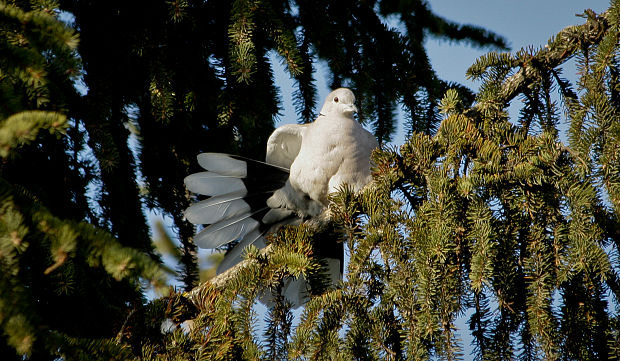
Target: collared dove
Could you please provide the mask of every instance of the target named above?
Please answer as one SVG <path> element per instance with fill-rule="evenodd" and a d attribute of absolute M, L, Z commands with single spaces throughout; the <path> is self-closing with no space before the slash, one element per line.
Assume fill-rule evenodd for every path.
<path fill-rule="evenodd" d="M 333 91 L 328 95 L 317 119 L 312 123 L 303 125 L 289 124 L 277 128 L 268 139 L 265 163 L 237 156 L 218 153 L 203 153 L 198 156 L 198 164 L 207 171 L 189 175 L 185 180 L 185 185 L 190 191 L 211 197 L 190 206 L 185 212 L 186 219 L 195 224 L 210 224 L 195 236 L 194 241 L 200 248 L 216 248 L 239 239 L 238 244 L 229 251 L 218 268 L 219 274 L 239 262 L 246 247 L 252 244 L 259 248 L 265 247 L 263 235 L 285 224 L 299 224 L 303 219 L 319 215 L 328 205 L 328 195 L 345 183 L 356 191 L 360 190 L 371 181 L 371 151 L 379 146 L 375 138 L 352 117 L 356 110 L 354 93 L 345 87 Z M 306 299 L 303 280 L 289 280 L 284 294 L 294 306 L 299 306 Z M 334 245 L 340 249 L 338 257 L 325 259 L 330 277 L 334 282 L 341 279 L 342 247 Z"/>

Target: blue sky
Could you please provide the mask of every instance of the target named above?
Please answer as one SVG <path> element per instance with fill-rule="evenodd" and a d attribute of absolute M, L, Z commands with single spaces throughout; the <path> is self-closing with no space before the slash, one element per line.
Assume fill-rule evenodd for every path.
<path fill-rule="evenodd" d="M 574 16 L 589 8 L 599 13 L 607 9 L 609 5 L 609 0 L 521 0 L 517 1 L 495 0 L 469 0 L 465 1 L 449 0 L 431 0 L 430 4 L 433 12 L 450 20 L 465 24 L 480 25 L 501 35 L 508 39 L 512 52 L 528 46 L 540 47 L 547 43 L 549 38 L 567 26 L 585 23 L 585 19 Z M 439 76 L 446 80 L 455 80 L 473 88 L 474 84 L 465 79 L 465 71 L 475 60 L 479 56 L 487 52 L 483 50 L 472 49 L 465 46 L 432 40 L 427 43 L 427 50 L 432 63 Z"/>

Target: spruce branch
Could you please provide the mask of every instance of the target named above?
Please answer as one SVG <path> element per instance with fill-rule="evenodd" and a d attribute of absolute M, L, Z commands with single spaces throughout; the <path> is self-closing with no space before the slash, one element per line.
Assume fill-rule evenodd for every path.
<path fill-rule="evenodd" d="M 63 133 L 67 126 L 67 120 L 65 115 L 56 112 L 40 111 L 25 111 L 10 116 L 4 122 L 0 123 L 0 157 L 6 157 L 12 149 L 33 141 L 41 129 L 47 129 L 52 133 Z"/>
<path fill-rule="evenodd" d="M 521 67 L 517 72 L 504 81 L 496 96 L 495 101 L 499 104 L 506 104 L 518 95 L 525 91 L 529 84 L 536 83 L 541 78 L 540 69 L 554 69 L 575 55 L 577 51 L 599 43 L 605 35 L 609 27 L 608 12 L 598 15 L 587 9 L 587 21 L 583 25 L 567 27 L 561 31 L 542 49 L 531 55 L 524 51 L 522 56 L 511 59 L 511 67 Z M 472 110 L 479 110 L 486 105 L 478 103 Z M 483 62 L 480 66 L 485 70 L 494 63 L 490 62 L 485 66 Z M 467 73 L 472 73 L 476 65 L 469 69 Z M 477 69 L 476 73 L 482 72 Z"/>

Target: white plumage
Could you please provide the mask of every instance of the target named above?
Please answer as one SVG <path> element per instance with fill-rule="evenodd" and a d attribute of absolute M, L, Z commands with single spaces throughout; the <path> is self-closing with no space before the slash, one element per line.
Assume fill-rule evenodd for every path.
<path fill-rule="evenodd" d="M 252 244 L 260 248 L 265 246 L 263 237 L 264 233 L 274 231 L 283 224 L 299 224 L 302 219 L 320 214 L 328 204 L 328 194 L 334 192 L 345 183 L 357 191 L 371 181 L 371 168 L 370 154 L 378 145 L 376 139 L 355 120 L 353 115 L 356 111 L 354 94 L 349 89 L 341 88 L 329 93 L 317 119 L 312 123 L 304 125 L 288 124 L 277 128 L 268 139 L 266 163 L 254 161 L 241 157 L 216 153 L 203 153 L 198 156 L 198 164 L 207 171 L 190 175 L 184 180 L 189 191 L 212 197 L 188 207 L 184 216 L 191 222 L 197 224 L 210 224 L 196 235 L 194 240 L 200 248 L 215 248 L 239 239 L 238 244 L 228 252 L 217 272 L 222 272 L 240 261 L 244 249 Z M 304 301 L 307 284 L 302 279 L 286 280 L 285 294 L 295 307 Z M 327 258 L 326 262 L 330 278 L 335 282 L 340 278 L 342 255 L 337 258 Z"/>

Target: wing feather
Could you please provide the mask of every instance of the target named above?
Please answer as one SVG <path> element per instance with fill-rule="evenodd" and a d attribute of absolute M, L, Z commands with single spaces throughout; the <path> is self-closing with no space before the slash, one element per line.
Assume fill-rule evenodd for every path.
<path fill-rule="evenodd" d="M 300 150 L 304 132 L 307 126 L 306 125 L 292 124 L 286 124 L 276 129 L 271 135 L 268 140 L 267 145 L 266 162 L 280 166 L 280 167 L 289 168 L 297 156 Z"/>

